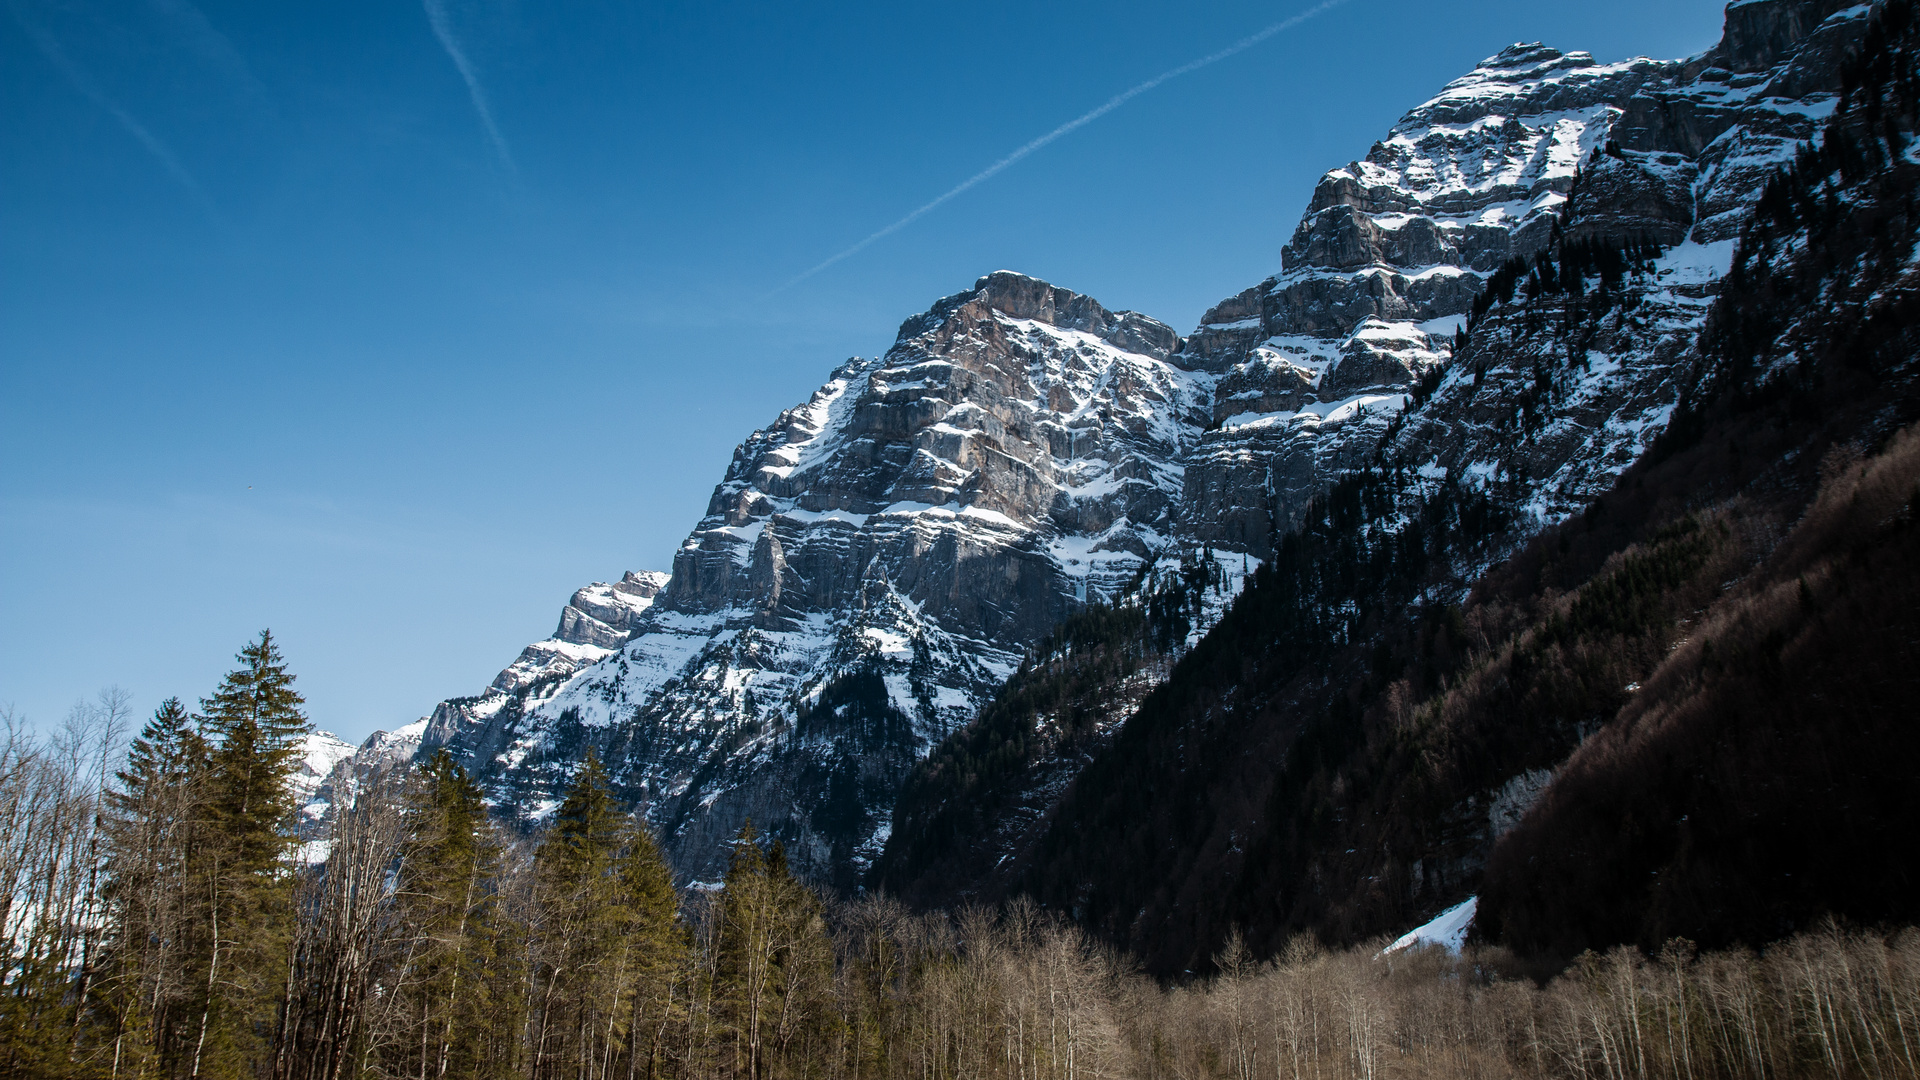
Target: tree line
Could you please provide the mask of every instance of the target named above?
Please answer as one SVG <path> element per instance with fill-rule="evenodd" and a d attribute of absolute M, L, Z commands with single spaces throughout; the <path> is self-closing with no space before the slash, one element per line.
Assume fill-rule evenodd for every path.
<path fill-rule="evenodd" d="M 122 753 L 126 695 L 109 694 L 45 740 L 9 720 L 0 739 L 0 929 L 0 1074 L 23 1077 L 198 1078 L 726 1078 L 1074 1080 L 1122 1076 L 1172 1080 L 1380 1080 L 1387 1075 L 1643 1080 L 1920 1077 L 1920 935 L 1820 930 L 1768 949 L 1699 955 L 1679 940 L 1651 959 L 1631 949 L 1584 955 L 1551 982 L 1534 982 L 1500 949 L 1325 950 L 1304 935 L 1257 964 L 1236 935 L 1214 960 L 1215 976 L 1169 986 L 1144 977 L 1134 962 L 1033 903 L 914 914 L 885 897 L 827 898 L 790 872 L 781 848 L 743 829 L 723 882 L 680 891 L 642 819 L 614 801 L 605 769 L 590 756 L 539 833 L 517 836 L 491 818 L 482 792 L 446 754 L 349 785 L 322 839 L 301 841 L 292 775 L 306 718 L 277 645 L 264 633 L 197 711 L 166 701 Z"/>

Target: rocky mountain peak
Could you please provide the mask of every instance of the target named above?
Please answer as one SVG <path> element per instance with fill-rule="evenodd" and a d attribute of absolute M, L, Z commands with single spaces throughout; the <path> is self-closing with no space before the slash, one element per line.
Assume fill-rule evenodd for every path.
<path fill-rule="evenodd" d="M 996 270 L 904 322 L 885 356 L 848 359 L 812 395 L 742 441 L 666 575 L 635 575 L 575 592 L 553 637 L 530 646 L 482 695 L 443 702 L 417 735 L 423 753 L 445 744 L 524 822 L 550 812 L 587 748 L 596 750 L 690 880 L 710 877 L 723 842 L 748 815 L 786 841 L 801 869 L 849 883 L 879 849 L 901 777 L 932 746 L 960 726 L 1066 615 L 1209 557 L 1211 619 L 1333 480 L 1397 453 L 1419 464 L 1408 484 L 1457 484 L 1514 495 L 1515 514 L 1544 522 L 1584 504 L 1662 428 L 1686 373 L 1686 354 L 1760 185 L 1830 108 L 1832 65 L 1865 10 L 1763 0 L 1729 9 L 1728 44 L 1692 60 L 1606 63 L 1532 42 L 1506 48 L 1408 113 L 1367 155 L 1322 177 L 1272 277 L 1217 304 L 1186 339 L 1161 322 L 1024 274 Z M 1503 272 L 1510 297 L 1538 256 L 1569 240 L 1633 245 L 1633 283 L 1608 286 L 1634 303 L 1561 327 L 1481 308 L 1470 364 L 1449 365 L 1475 302 Z M 1763 72 L 1731 71 L 1761 54 L 1781 57 Z"/>
<path fill-rule="evenodd" d="M 1513 71 L 1535 76 L 1550 68 L 1592 66 L 1593 62 L 1591 54 L 1579 51 L 1569 54 L 1539 42 L 1516 42 L 1480 62 L 1472 75 L 1464 78 L 1471 79 L 1485 72 L 1502 71 Z"/>
<path fill-rule="evenodd" d="M 982 313 L 990 311 L 1067 330 L 1090 334 L 1121 349 L 1164 360 L 1180 351 L 1181 337 L 1164 323 L 1133 311 L 1110 312 L 1095 299 L 1018 272 L 1001 269 L 978 279 L 971 290 L 941 299 L 926 312 L 908 319 L 900 329 L 896 344 L 928 334 L 964 309 L 971 308 L 972 320 L 977 323 Z"/>
<path fill-rule="evenodd" d="M 1831 0 L 1753 0 L 1728 6 L 1724 39 L 1715 49 L 1690 60 L 1597 62 L 1589 55 L 1526 42 L 1509 46 L 1407 113 L 1364 158 L 1328 172 L 1318 184 L 1299 224 L 1280 253 L 1281 273 L 1213 307 L 1186 341 L 1180 363 L 1223 372 L 1273 336 L 1343 340 L 1368 319 L 1425 324 L 1467 312 L 1484 278 L 1515 257 L 1530 258 L 1548 245 L 1567 216 L 1577 176 L 1587 180 L 1587 229 L 1658 237 L 1662 243 L 1721 241 L 1737 232 L 1748 203 L 1783 152 L 1807 137 L 1836 87 L 1838 64 L 1868 9 Z"/>
<path fill-rule="evenodd" d="M 1602 62 L 1533 42 L 1509 46 L 1407 113 L 1364 158 L 1325 173 L 1281 256 L 1282 272 L 1215 305 L 1187 339 L 1177 363 L 1219 374 L 1214 423 L 1187 464 L 1186 526 L 1199 539 L 1265 553 L 1265 536 L 1288 529 L 1327 477 L 1365 461 L 1416 380 L 1450 359 L 1456 333 L 1496 272 L 1547 252 L 1562 238 L 1588 244 L 1655 244 L 1678 250 L 1657 269 L 1649 303 L 1614 333 L 1585 335 L 1577 349 L 1608 352 L 1606 371 L 1562 389 L 1551 434 L 1532 436 L 1525 451 L 1510 446 L 1515 407 L 1532 393 L 1521 374 L 1506 391 L 1443 395 L 1421 423 L 1400 437 L 1432 448 L 1435 471 L 1524 469 L 1542 491 L 1531 511 L 1548 517 L 1584 499 L 1635 456 L 1672 406 L 1680 342 L 1690 339 L 1762 185 L 1831 108 L 1841 59 L 1857 39 L 1868 8 L 1821 0 L 1761 0 L 1729 6 L 1725 42 L 1693 60 Z M 1538 349 L 1531 326 L 1515 331 L 1516 355 Z"/>
<path fill-rule="evenodd" d="M 695 877 L 747 815 L 785 837 L 796 857 L 842 872 L 876 848 L 897 776 L 976 707 L 1050 628 L 1082 604 L 1120 594 L 1150 563 L 1179 557 L 1183 459 L 1212 422 L 1213 376 L 1171 362 L 1182 342 L 1166 324 L 1029 276 L 1001 270 L 908 320 L 884 357 L 849 359 L 812 395 L 742 442 L 665 580 L 639 575 L 576 592 L 553 639 L 533 645 L 483 696 L 442 703 L 421 745 L 451 744 L 502 800 L 533 820 L 554 801 L 584 748 L 597 747 L 627 797 L 645 808 L 671 850 L 701 853 L 682 868 Z M 820 769 L 828 745 L 867 780 L 832 779 Z M 851 784 L 871 793 L 829 812 L 817 801 Z"/>
<path fill-rule="evenodd" d="M 1541 83 L 1600 66 L 1589 52 L 1582 51 L 1564 52 L 1540 42 L 1510 44 L 1498 53 L 1483 60 L 1469 73 L 1446 85 L 1440 97 L 1466 97 L 1462 90 L 1483 96 L 1491 87 L 1501 85 L 1537 89 Z"/>
<path fill-rule="evenodd" d="M 575 592 L 563 610 L 553 636 L 527 646 L 517 659 L 497 675 L 490 688 L 511 693 L 541 682 L 552 682 L 601 659 L 629 640 L 642 614 L 651 607 L 668 583 L 668 575 L 654 571 L 626 572 L 618 583 L 595 582 Z"/>
<path fill-rule="evenodd" d="M 575 592 L 563 612 L 559 625 L 553 636 L 555 640 L 610 649 L 624 643 L 638 616 L 648 608 L 668 583 L 669 575 L 653 571 L 635 572 L 629 571 L 617 582 L 610 584 L 596 582 Z"/>

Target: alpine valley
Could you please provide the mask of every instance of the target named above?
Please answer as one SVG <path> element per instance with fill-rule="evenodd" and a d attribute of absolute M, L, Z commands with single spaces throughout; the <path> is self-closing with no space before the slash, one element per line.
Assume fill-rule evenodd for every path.
<path fill-rule="evenodd" d="M 1534 43 L 1509 46 L 1410 111 L 1361 159 L 1324 174 L 1271 277 L 1219 302 L 1190 333 L 1023 274 L 999 270 L 907 319 L 884 354 L 838 365 L 815 393 L 743 440 L 670 568 L 579 589 L 551 637 L 530 645 L 481 693 L 440 703 L 429 716 L 312 770 L 316 821 L 358 771 L 447 751 L 480 782 L 497 814 L 537 828 L 590 753 L 652 825 L 683 884 L 717 881 L 745 821 L 780 840 L 797 872 L 839 890 L 881 889 L 925 908 L 1030 897 L 1135 953 L 1157 974 L 1202 969 L 1235 927 L 1264 955 L 1303 929 L 1340 942 L 1403 929 L 1477 897 L 1477 932 L 1556 957 L 1616 942 L 1765 940 L 1831 913 L 1865 921 L 1915 918 L 1916 806 L 1906 792 L 1920 684 L 1916 440 L 1916 155 L 1910 143 L 1920 103 L 1911 3 L 1735 0 L 1717 46 L 1693 58 L 1611 62 Z"/>

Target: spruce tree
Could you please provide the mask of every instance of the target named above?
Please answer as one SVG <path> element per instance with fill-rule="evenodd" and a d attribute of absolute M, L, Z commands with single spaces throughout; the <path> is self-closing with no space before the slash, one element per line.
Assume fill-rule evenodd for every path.
<path fill-rule="evenodd" d="M 201 704 L 199 728 L 209 741 L 202 824 L 194 856 L 193 876 L 203 914 L 189 967 L 199 981 L 187 1077 L 241 1077 L 253 1071 L 268 1051 L 277 1003 L 284 995 L 288 951 L 293 925 L 294 870 L 289 856 L 294 843 L 292 774 L 297 765 L 301 736 L 310 731 L 292 676 L 268 630 L 238 654 L 239 664 Z"/>

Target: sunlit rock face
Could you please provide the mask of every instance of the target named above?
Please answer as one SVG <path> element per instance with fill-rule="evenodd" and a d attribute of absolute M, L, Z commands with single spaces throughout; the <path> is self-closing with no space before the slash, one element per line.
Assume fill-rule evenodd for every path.
<path fill-rule="evenodd" d="M 530 687 L 536 683 L 561 678 L 608 655 L 627 641 L 643 615 L 669 581 L 667 573 L 650 572 L 627 572 L 620 581 L 610 584 L 597 582 L 576 591 L 563 611 L 553 637 L 531 644 L 492 683 L 490 689 L 510 693 Z"/>
<path fill-rule="evenodd" d="M 575 764 L 590 748 L 608 762 L 624 795 L 645 809 L 686 878 L 717 874 L 724 843 L 748 817 L 785 840 L 797 864 L 820 876 L 852 879 L 883 842 L 893 794 L 906 769 L 979 706 L 1032 644 L 1079 604 L 1117 595 L 1151 562 L 1176 557 L 1185 459 L 1212 421 L 1214 376 L 1172 362 L 1182 342 L 1166 325 L 1019 274 L 999 272 L 907 321 L 883 358 L 848 360 L 813 396 L 744 440 L 665 581 L 642 574 L 575 594 L 554 637 L 530 647 L 482 696 L 443 703 L 425 728 L 423 747 L 450 747 L 485 781 L 497 804 L 531 823 L 555 807 Z"/>
<path fill-rule="evenodd" d="M 690 614 L 747 609 L 763 629 L 784 629 L 811 613 L 845 611 L 875 574 L 951 631 L 1008 648 L 1045 632 L 1088 592 L 1109 594 L 1167 539 L 1182 480 L 1178 460 L 1206 425 L 1211 379 L 1167 362 L 1179 339 L 1164 325 L 1131 313 L 1111 314 L 1092 299 L 1003 271 L 907 322 L 894 348 L 880 360 L 851 362 L 811 399 L 741 445 L 700 526 L 677 554 L 663 606 Z"/>
<path fill-rule="evenodd" d="M 1386 437 L 1428 474 L 1500 485 L 1521 508 L 1542 522 L 1583 506 L 1657 435 L 1693 371 L 1691 348 L 1737 235 L 1767 179 L 1834 107 L 1840 62 L 1864 27 L 1867 8 L 1822 0 L 1761 0 L 1729 6 L 1723 42 L 1700 56 L 1668 62 L 1640 58 L 1608 64 L 1534 43 L 1510 46 L 1408 113 L 1364 158 L 1325 174 L 1281 257 L 1282 271 L 1206 312 L 1175 362 L 1220 374 L 1215 424 L 1187 463 L 1184 536 L 1266 555 L 1268 539 L 1297 526 L 1308 501 L 1332 474 L 1367 463 Z M 1419 414 L 1396 422 L 1414 382 L 1452 359 L 1455 337 L 1489 276 L 1510 259 L 1533 260 L 1560 239 L 1658 244 L 1661 258 L 1622 287 L 1634 299 L 1593 325 L 1512 324 L 1497 306 L 1476 336 L 1475 362 L 1450 371 Z"/>

